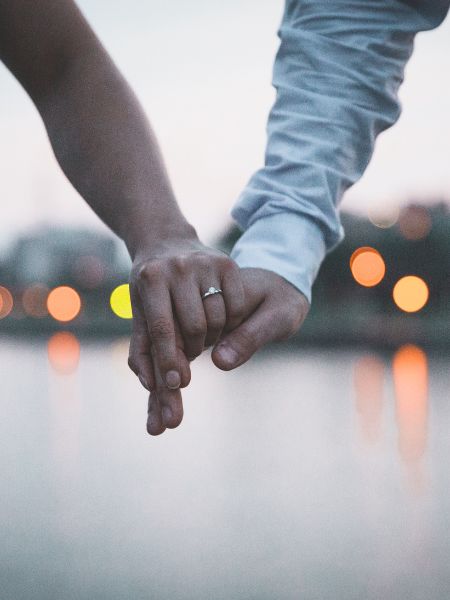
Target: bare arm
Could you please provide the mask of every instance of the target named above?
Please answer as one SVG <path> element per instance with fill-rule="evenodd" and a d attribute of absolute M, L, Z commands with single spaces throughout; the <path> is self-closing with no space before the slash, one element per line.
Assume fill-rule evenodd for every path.
<path fill-rule="evenodd" d="M 130 365 L 147 388 L 155 390 L 150 399 L 149 433 L 161 433 L 166 426 L 175 428 L 182 419 L 181 397 L 178 388 L 188 384 L 190 376 L 188 358 L 192 359 L 217 340 L 226 325 L 230 330 L 242 321 L 244 292 L 237 265 L 226 255 L 203 245 L 177 205 L 154 135 L 137 99 L 72 0 L 0 0 L 0 57 L 25 88 L 41 114 L 56 156 L 67 177 L 102 220 L 125 241 L 133 261 L 131 280 L 134 331 L 130 351 Z M 209 286 L 221 287 L 225 294 L 211 297 L 202 302 L 201 295 Z"/>
<path fill-rule="evenodd" d="M 67 177 L 102 220 L 126 242 L 132 256 L 149 240 L 175 233 L 195 238 L 195 232 L 182 215 L 175 200 L 156 141 L 147 119 L 133 93 L 75 4 L 70 0 L 41 0 L 37 3 L 26 0 L 0 0 L 0 56 L 29 94 L 41 114 L 56 156 Z"/>

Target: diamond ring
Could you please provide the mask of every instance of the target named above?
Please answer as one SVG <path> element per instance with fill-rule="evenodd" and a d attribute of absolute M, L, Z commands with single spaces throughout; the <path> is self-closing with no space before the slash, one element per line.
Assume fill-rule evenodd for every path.
<path fill-rule="evenodd" d="M 210 286 L 206 292 L 202 294 L 201 298 L 204 299 L 212 295 L 219 294 L 223 293 L 222 290 L 217 288 L 213 286 Z"/>

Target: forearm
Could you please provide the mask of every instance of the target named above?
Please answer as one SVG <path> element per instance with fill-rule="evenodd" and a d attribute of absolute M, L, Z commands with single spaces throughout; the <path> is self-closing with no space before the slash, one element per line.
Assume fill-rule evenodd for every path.
<path fill-rule="evenodd" d="M 313 281 L 325 254 L 338 244 L 344 234 L 339 220 L 338 207 L 343 194 L 363 173 L 371 157 L 377 135 L 396 121 L 400 111 L 397 93 L 403 78 L 404 67 L 412 51 L 415 32 L 436 26 L 446 11 L 436 11 L 429 19 L 406 4 L 389 0 L 288 0 L 280 33 L 281 43 L 275 64 L 273 81 L 277 91 L 277 98 L 270 115 L 265 166 L 252 177 L 231 213 L 244 232 L 231 254 L 240 266 L 269 268 L 282 275 L 309 298 Z"/>
<path fill-rule="evenodd" d="M 177 205 L 155 137 L 138 101 L 123 78 L 103 51 L 97 48 L 87 56 L 76 58 L 68 67 L 51 92 L 36 102 L 45 124 L 55 154 L 63 170 L 76 189 L 103 221 L 124 240 L 132 257 L 138 248 L 173 235 L 194 235 L 193 229 L 189 226 Z"/>

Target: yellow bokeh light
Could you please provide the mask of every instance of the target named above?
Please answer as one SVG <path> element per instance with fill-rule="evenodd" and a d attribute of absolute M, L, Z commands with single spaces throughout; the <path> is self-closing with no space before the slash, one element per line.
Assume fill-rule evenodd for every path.
<path fill-rule="evenodd" d="M 352 255 L 350 259 L 350 269 L 355 280 L 361 285 L 367 287 L 371 287 L 377 285 L 383 279 L 386 270 L 384 260 L 378 251 L 371 247 L 360 247 Z"/>
<path fill-rule="evenodd" d="M 111 308 L 115 315 L 123 319 L 132 319 L 132 311 L 129 287 L 129 284 L 122 284 L 114 289 L 110 297 L 110 304 Z"/>
<path fill-rule="evenodd" d="M 402 310 L 406 312 L 416 312 L 423 308 L 427 302 L 429 297 L 429 292 L 428 287 L 424 280 L 416 276 L 410 275 L 401 278 L 395 285 L 393 291 L 393 299 L 397 306 Z"/>
<path fill-rule="evenodd" d="M 13 308 L 14 303 L 13 298 L 10 292 L 7 288 L 0 286 L 0 319 L 4 318 L 10 314 Z"/>
<path fill-rule="evenodd" d="M 60 286 L 52 290 L 48 296 L 47 301 L 47 308 L 50 315 L 56 320 L 66 322 L 73 320 L 79 313 L 81 309 L 81 299 L 78 293 L 73 288 L 66 286 Z"/>
<path fill-rule="evenodd" d="M 58 332 L 52 336 L 48 342 L 48 355 L 49 361 L 54 370 L 63 374 L 69 374 L 74 372 L 78 366 L 80 353 L 80 345 L 78 339 L 72 334 L 68 332 Z"/>

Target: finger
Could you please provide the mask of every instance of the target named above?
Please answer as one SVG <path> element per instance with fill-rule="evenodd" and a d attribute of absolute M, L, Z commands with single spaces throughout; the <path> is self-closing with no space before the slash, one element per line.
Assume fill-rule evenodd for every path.
<path fill-rule="evenodd" d="M 208 347 L 216 343 L 221 334 L 226 322 L 226 311 L 224 299 L 221 293 L 217 293 L 208 296 L 202 300 L 207 324 L 207 334 L 205 340 L 205 347 Z M 214 281 L 214 276 L 212 276 L 208 279 L 206 279 L 206 286 L 204 281 L 200 288 L 201 295 L 212 286 L 211 281 Z M 219 284 L 212 287 L 220 288 Z"/>
<path fill-rule="evenodd" d="M 190 367 L 189 362 L 181 349 L 178 348 L 178 356 L 179 360 L 180 370 L 181 381 L 180 388 L 184 388 L 188 386 L 191 380 L 191 371 Z"/>
<path fill-rule="evenodd" d="M 142 276 L 139 285 L 139 294 L 142 304 L 148 329 L 154 370 L 156 365 L 165 384 L 172 389 L 177 389 L 181 382 L 178 366 L 174 321 L 170 296 L 168 287 L 155 278 L 151 270 L 146 279 Z"/>
<path fill-rule="evenodd" d="M 163 423 L 160 404 L 157 393 L 154 389 L 149 395 L 148 406 L 147 427 L 147 431 L 150 435 L 154 436 L 159 435 L 165 431 L 165 427 Z"/>
<path fill-rule="evenodd" d="M 207 328 L 207 323 L 203 305 L 199 291 L 199 287 L 193 278 L 181 278 L 172 286 L 171 293 L 174 310 L 183 340 L 184 352 L 187 358 L 192 360 L 203 352 Z"/>
<path fill-rule="evenodd" d="M 161 373 L 156 362 L 154 360 L 153 366 L 155 377 L 156 388 L 155 392 L 160 411 L 162 426 L 169 428 L 175 428 L 181 423 L 183 416 L 183 409 L 181 393 L 179 389 L 170 389 L 166 386 Z M 157 411 L 155 407 L 155 418 Z"/>
<path fill-rule="evenodd" d="M 212 360 L 217 367 L 223 370 L 231 370 L 243 364 L 259 349 L 264 345 L 285 335 L 285 326 L 278 317 L 278 312 L 275 307 L 271 307 L 264 301 L 257 310 L 245 321 L 233 331 L 225 335 L 212 351 Z"/>
<path fill-rule="evenodd" d="M 245 312 L 245 292 L 239 268 L 237 264 L 233 262 L 229 262 L 226 268 L 222 274 L 221 285 L 226 312 L 226 323 L 224 328 L 224 332 L 228 332 L 234 330 L 242 322 L 246 315 Z"/>
<path fill-rule="evenodd" d="M 191 378 L 191 371 L 189 361 L 186 356 L 184 348 L 184 341 L 181 332 L 179 324 L 177 319 L 175 318 L 174 322 L 175 324 L 175 329 L 177 352 L 178 360 L 180 371 L 181 381 L 180 388 L 188 387 L 186 386 L 189 385 Z"/>
<path fill-rule="evenodd" d="M 129 367 L 138 377 L 143 387 L 149 391 L 155 388 L 155 383 L 152 362 L 150 342 L 148 333 L 147 324 L 143 316 L 142 309 L 135 303 L 133 307 L 133 328 L 130 343 L 128 362 Z"/>

